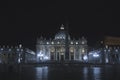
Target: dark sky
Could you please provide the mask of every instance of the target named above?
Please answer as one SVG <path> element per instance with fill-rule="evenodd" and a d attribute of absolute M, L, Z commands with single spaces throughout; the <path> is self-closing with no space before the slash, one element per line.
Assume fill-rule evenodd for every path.
<path fill-rule="evenodd" d="M 34 48 L 35 48 L 36 38 L 42 35 L 45 37 L 49 38 L 50 37 L 54 37 L 55 33 L 58 31 L 61 24 L 66 24 L 66 21 L 68 21 L 69 25 L 69 33 L 77 39 L 80 37 L 84 36 L 87 38 L 88 42 L 90 45 L 93 44 L 98 40 L 105 36 L 120 36 L 120 28 L 119 30 L 120 22 L 120 17 L 119 6 L 118 2 L 105 2 L 104 0 L 94 1 L 96 2 L 92 1 L 88 0 L 89 1 L 83 1 L 75 2 L 68 0 L 70 1 L 61 1 L 63 0 L 57 1 L 52 1 L 50 0 L 48 1 L 45 0 L 41 2 L 39 0 L 38 2 L 34 1 L 15 2 L 13 1 L 5 2 L 5 4 L 1 3 L 2 5 L 0 8 L 0 45 L 17 45 L 20 43 L 22 43 L 25 47 Z"/>

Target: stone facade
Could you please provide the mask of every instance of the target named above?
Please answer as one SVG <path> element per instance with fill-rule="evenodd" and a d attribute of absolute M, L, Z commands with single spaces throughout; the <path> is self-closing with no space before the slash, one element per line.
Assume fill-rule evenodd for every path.
<path fill-rule="evenodd" d="M 66 29 L 65 31 L 64 26 L 63 24 L 60 28 L 60 31 L 56 34 L 55 35 L 54 39 L 51 39 L 47 40 L 42 37 L 38 38 L 37 41 L 36 48 L 37 58 L 38 62 L 40 60 L 67 60 L 66 57 L 67 53 L 69 55 L 68 60 L 77 60 L 81 61 L 83 60 L 83 56 L 86 55 L 87 55 L 87 50 L 88 44 L 87 46 L 87 41 L 83 36 L 82 38 L 77 40 L 73 39 L 71 39 L 69 34 L 67 35 L 66 33 Z M 68 52 L 66 52 L 66 45 L 69 45 L 68 46 Z M 66 44 L 66 40 L 67 40 L 67 44 Z M 66 35 L 67 37 L 66 39 Z"/>

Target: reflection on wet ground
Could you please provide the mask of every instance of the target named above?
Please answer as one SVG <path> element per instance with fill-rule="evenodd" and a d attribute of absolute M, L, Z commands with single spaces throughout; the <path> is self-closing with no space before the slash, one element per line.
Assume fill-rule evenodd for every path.
<path fill-rule="evenodd" d="M 9 67 L 3 66 L 1 67 L 0 65 L 0 80 L 119 80 L 120 78 L 120 66 L 113 66 L 109 65 L 101 66 L 87 66 L 71 65 L 58 65 L 42 66 L 31 66 L 25 65 L 27 66 L 18 66 L 17 69 L 14 65 L 14 67 L 10 66 Z"/>

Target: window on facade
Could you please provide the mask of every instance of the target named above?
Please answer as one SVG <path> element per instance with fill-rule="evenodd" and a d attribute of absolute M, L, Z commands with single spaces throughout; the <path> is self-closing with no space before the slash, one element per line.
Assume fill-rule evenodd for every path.
<path fill-rule="evenodd" d="M 117 52 L 118 52 L 118 49 L 114 50 Z"/>
<path fill-rule="evenodd" d="M 57 42 L 58 45 L 60 42 Z"/>
<path fill-rule="evenodd" d="M 84 40 L 83 42 L 82 40 L 82 44 L 85 44 Z"/>
<path fill-rule="evenodd" d="M 78 42 L 75 43 L 78 44 Z"/>
<path fill-rule="evenodd" d="M 108 45 L 104 46 L 108 49 Z"/>
<path fill-rule="evenodd" d="M 61 53 L 61 55 L 64 55 L 64 53 Z"/>
<path fill-rule="evenodd" d="M 74 48 L 72 46 L 70 49 L 70 52 L 74 52 Z"/>
<path fill-rule="evenodd" d="M 51 52 L 54 52 L 55 50 L 55 48 L 53 46 L 51 49 Z"/>
<path fill-rule="evenodd" d="M 23 51 L 23 49 L 20 50 Z"/>
<path fill-rule="evenodd" d="M 73 42 L 70 43 L 73 44 Z"/>
<path fill-rule="evenodd" d="M 61 52 L 64 52 L 65 51 L 64 48 L 61 48 Z"/>
<path fill-rule="evenodd" d="M 82 50 L 82 53 L 86 52 L 85 51 L 84 47 Z"/>
<path fill-rule="evenodd" d="M 49 42 L 46 43 L 49 44 Z"/>
<path fill-rule="evenodd" d="M 19 51 L 19 49 L 16 50 Z"/>
<path fill-rule="evenodd" d="M 51 43 L 54 44 L 54 42 Z"/>
<path fill-rule="evenodd" d="M 11 49 L 8 50 L 11 51 Z"/>
<path fill-rule="evenodd" d="M 3 50 L 3 48 L 0 49 Z"/>

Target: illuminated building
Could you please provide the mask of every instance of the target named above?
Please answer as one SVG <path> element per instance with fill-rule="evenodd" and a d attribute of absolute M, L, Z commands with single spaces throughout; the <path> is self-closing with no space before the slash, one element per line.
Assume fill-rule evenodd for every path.
<path fill-rule="evenodd" d="M 4 64 L 13 63 L 25 63 L 23 62 L 28 63 L 36 62 L 36 59 L 35 52 L 31 50 L 28 48 L 22 48 L 24 47 L 20 44 L 19 46 L 14 46 L 16 47 L 10 46 L 0 46 L 0 63 L 6 63 Z"/>
<path fill-rule="evenodd" d="M 113 37 L 107 36 L 109 37 L 105 37 L 104 41 L 104 45 L 113 46 L 120 46 L 120 37 Z"/>
<path fill-rule="evenodd" d="M 24 50 L 21 44 L 18 46 L 14 46 L 16 47 L 10 46 L 12 47 L 8 46 L 0 46 L 0 63 L 20 63 L 24 61 L 24 57 L 23 52 L 24 54 Z"/>
<path fill-rule="evenodd" d="M 51 39 L 47 40 L 42 37 L 38 38 L 37 41 L 36 47 L 37 59 L 38 61 L 43 60 L 59 60 L 57 61 L 61 60 L 76 60 L 83 61 L 83 59 L 87 59 L 88 58 L 82 56 L 88 55 L 87 54 L 87 50 L 88 44 L 87 46 L 87 41 L 83 36 L 82 38 L 77 40 L 71 39 L 69 33 L 67 36 L 66 31 L 64 28 L 64 25 L 61 25 L 60 30 L 57 34 L 56 32 L 54 39 Z M 68 46 L 68 52 L 66 52 L 67 47 L 66 49 L 66 47 Z M 68 54 L 68 59 L 66 57 Z M 67 39 L 67 43 L 66 41 Z"/>
<path fill-rule="evenodd" d="M 103 45 L 95 50 L 90 51 L 88 54 L 89 60 L 87 61 L 94 63 L 110 63 L 111 64 L 120 63 L 120 37 L 115 37 L 107 36 L 107 38 L 106 36 L 102 42 L 101 40 L 101 45 Z M 93 55 L 96 54 L 98 55 Z"/>
<path fill-rule="evenodd" d="M 105 37 L 102 44 L 104 46 L 103 53 L 104 51 L 103 59 L 105 60 L 102 60 L 106 63 L 120 63 L 120 37 L 116 37 L 108 36 L 106 37 Z"/>

